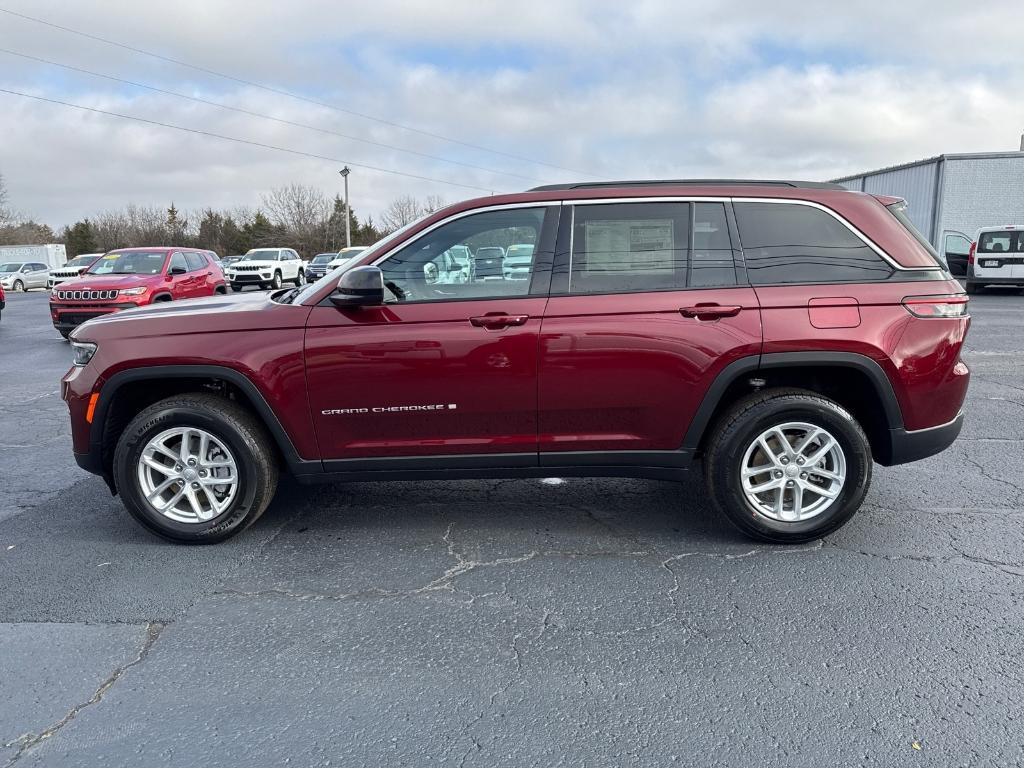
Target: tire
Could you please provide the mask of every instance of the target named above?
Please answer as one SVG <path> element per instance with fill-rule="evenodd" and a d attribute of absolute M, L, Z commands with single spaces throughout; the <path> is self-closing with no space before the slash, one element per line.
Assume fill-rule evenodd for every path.
<path fill-rule="evenodd" d="M 968 281 L 965 285 L 965 290 L 968 295 L 974 295 L 982 293 L 984 291 L 984 287 L 980 284 Z"/>
<path fill-rule="evenodd" d="M 293 282 L 296 287 L 300 287 L 305 284 L 305 276 L 304 271 L 300 269 L 297 274 L 296 278 Z"/>
<path fill-rule="evenodd" d="M 271 441 L 264 427 L 252 413 L 236 403 L 216 395 L 194 393 L 167 398 L 145 409 L 130 422 L 118 440 L 113 465 L 115 485 L 129 513 L 149 531 L 174 542 L 192 544 L 210 544 L 222 541 L 240 532 L 257 520 L 273 498 L 278 478 L 278 467 Z M 184 427 L 202 430 L 225 446 L 236 466 L 236 487 L 229 503 L 221 512 L 206 520 L 181 521 L 164 514 L 147 501 L 139 475 L 141 458 L 151 440 L 174 429 Z M 167 493 L 175 493 L 174 485 Z"/>
<path fill-rule="evenodd" d="M 735 403 L 716 423 L 704 457 L 705 482 L 713 506 L 741 531 L 752 538 L 773 543 L 792 544 L 806 542 L 832 533 L 846 523 L 860 507 L 870 483 L 872 467 L 871 448 L 863 429 L 849 412 L 835 402 L 810 391 L 787 389 L 776 389 L 752 395 Z M 793 513 L 785 511 L 786 498 L 793 508 L 796 490 L 783 490 L 783 513 L 776 516 L 757 506 L 749 499 L 741 474 L 748 461 L 758 466 L 774 466 L 762 463 L 765 452 L 755 444 L 760 436 L 775 426 L 803 424 L 824 430 L 833 437 L 841 453 L 829 452 L 822 461 L 829 466 L 815 465 L 823 471 L 836 470 L 840 459 L 845 466 L 845 479 L 837 489 L 836 482 L 800 468 L 791 476 L 797 455 L 790 450 L 793 460 L 777 466 L 771 473 L 759 474 L 749 479 L 751 483 L 774 482 L 798 485 L 804 498 L 809 499 L 807 516 L 801 520 L 777 519 Z M 828 503 L 826 497 L 802 489 L 825 484 L 839 492 Z M 761 497 L 773 506 L 779 497 L 775 489 L 763 492 Z M 812 441 L 808 448 L 813 458 L 819 444 Z M 769 437 L 768 446 L 774 450 L 779 443 Z M 813 505 L 821 503 L 820 511 L 814 513 Z M 781 480 L 776 480 L 776 472 L 781 473 Z"/>
<path fill-rule="evenodd" d="M 12 286 L 12 291 L 20 293 L 25 291 L 25 287 L 24 283 L 20 280 L 15 280 Z"/>
<path fill-rule="evenodd" d="M 279 272 L 275 272 L 271 286 L 272 290 L 277 290 L 281 288 L 283 284 L 281 272 L 277 271 Z"/>
<path fill-rule="evenodd" d="M 69 330 L 61 329 L 57 329 L 60 334 L 65 340 L 69 339 L 69 338 L 71 331 Z"/>
<path fill-rule="evenodd" d="M 232 283 L 230 287 L 232 292 L 240 292 L 242 291 L 244 287 L 240 284 Z"/>

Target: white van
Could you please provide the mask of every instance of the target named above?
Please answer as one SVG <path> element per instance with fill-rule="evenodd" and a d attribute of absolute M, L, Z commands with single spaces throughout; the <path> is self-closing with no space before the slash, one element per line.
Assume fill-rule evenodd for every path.
<path fill-rule="evenodd" d="M 986 227 L 981 229 L 972 243 L 967 272 L 966 285 L 967 294 L 979 293 L 988 285 L 1005 285 L 1024 288 L 1024 225 L 1006 225 L 997 227 Z"/>

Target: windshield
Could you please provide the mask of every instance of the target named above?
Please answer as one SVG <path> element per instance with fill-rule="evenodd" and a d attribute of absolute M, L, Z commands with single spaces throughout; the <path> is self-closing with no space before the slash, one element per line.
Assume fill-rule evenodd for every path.
<path fill-rule="evenodd" d="M 280 252 L 276 249 L 267 249 L 265 250 L 253 250 L 241 257 L 240 261 L 276 261 Z"/>
<path fill-rule="evenodd" d="M 320 254 L 314 257 L 311 262 L 313 264 L 325 264 L 336 258 L 337 254 L 330 253 L 326 254 Z"/>
<path fill-rule="evenodd" d="M 16 272 L 21 269 L 23 263 L 17 262 L 6 263 L 0 264 L 0 273 L 9 272 Z"/>
<path fill-rule="evenodd" d="M 66 263 L 65 267 L 72 267 L 87 266 L 93 262 L 97 258 L 93 256 L 87 257 L 78 257 Z"/>
<path fill-rule="evenodd" d="M 905 201 L 901 201 L 886 207 L 903 226 L 928 252 L 935 260 L 939 264 L 948 270 L 948 265 L 931 244 L 919 231 L 912 222 L 907 214 L 907 206 Z"/>
<path fill-rule="evenodd" d="M 324 286 L 332 281 L 336 283 L 341 274 L 352 266 L 358 260 L 348 259 L 316 281 L 306 285 L 304 289 L 290 298 L 290 303 L 301 304 L 307 300 Z M 389 245 L 417 226 L 432 214 L 428 213 L 393 232 L 370 246 L 362 249 L 358 255 L 362 256 L 368 251 L 375 251 L 382 252 Z"/>
<path fill-rule="evenodd" d="M 142 251 L 138 252 L 124 251 L 107 254 L 94 263 L 86 272 L 86 274 L 97 275 L 126 275 L 131 274 L 152 275 L 161 274 L 167 254 L 163 252 L 154 252 Z"/>

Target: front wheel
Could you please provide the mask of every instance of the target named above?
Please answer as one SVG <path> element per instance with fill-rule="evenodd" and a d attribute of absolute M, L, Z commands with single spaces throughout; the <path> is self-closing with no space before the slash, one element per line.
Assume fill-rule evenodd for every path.
<path fill-rule="evenodd" d="M 20 280 L 15 280 L 11 289 L 15 292 L 25 292 L 25 287 L 24 283 Z"/>
<path fill-rule="evenodd" d="M 280 272 L 275 272 L 271 285 L 272 289 L 277 290 L 281 288 L 283 284 L 282 276 Z"/>
<path fill-rule="evenodd" d="M 296 278 L 293 282 L 296 287 L 300 287 L 305 284 L 306 280 L 305 279 L 305 274 L 303 270 L 299 270 Z"/>
<path fill-rule="evenodd" d="M 713 506 L 741 531 L 754 538 L 775 543 L 801 543 L 827 535 L 844 525 L 859 508 L 870 484 L 872 461 L 870 445 L 862 428 L 849 412 L 833 401 L 811 392 L 796 390 L 772 390 L 746 398 L 735 404 L 719 421 L 704 458 L 706 483 Z"/>
<path fill-rule="evenodd" d="M 117 442 L 113 466 L 116 487 L 132 517 L 153 533 L 179 543 L 216 543 L 237 534 L 255 521 L 265 510 L 276 490 L 278 469 L 267 432 L 253 414 L 236 403 L 219 396 L 197 393 L 166 398 L 143 410 L 128 425 Z"/>

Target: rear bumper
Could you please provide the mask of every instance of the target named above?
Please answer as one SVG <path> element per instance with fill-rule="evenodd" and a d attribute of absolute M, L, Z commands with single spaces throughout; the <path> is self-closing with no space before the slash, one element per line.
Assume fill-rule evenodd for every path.
<path fill-rule="evenodd" d="M 938 454 L 950 446 L 960 434 L 965 416 L 961 411 L 952 421 L 932 428 L 910 431 L 900 428 L 890 430 L 891 451 L 886 461 L 880 462 L 887 466 L 912 462 Z"/>
<path fill-rule="evenodd" d="M 1011 285 L 1024 287 L 1024 277 L 994 277 L 990 278 L 975 276 L 970 276 L 965 280 L 968 285 L 982 286 L 989 285 Z"/>

